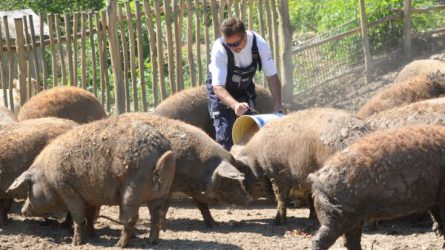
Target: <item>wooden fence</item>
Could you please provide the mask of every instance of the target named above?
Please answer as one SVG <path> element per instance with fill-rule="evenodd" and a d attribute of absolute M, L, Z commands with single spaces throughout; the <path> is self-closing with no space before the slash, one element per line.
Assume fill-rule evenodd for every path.
<path fill-rule="evenodd" d="M 268 40 L 280 73 L 286 74 L 286 69 L 292 69 L 281 65 L 291 53 L 285 53 L 280 44 L 287 41 L 290 50 L 290 28 L 289 24 L 278 26 L 279 21 L 288 22 L 287 0 L 280 1 L 280 6 L 273 0 L 209 0 L 172 0 L 150 0 L 119 3 L 110 0 L 106 10 L 98 12 L 82 12 L 59 15 L 55 14 L 40 14 L 40 27 L 48 26 L 48 36 L 44 35 L 43 30 L 36 31 L 32 15 L 14 19 L 15 39 L 10 38 L 7 15 L 1 18 L 5 29 L 0 31 L 0 82 L 4 90 L 9 89 L 8 96 L 13 97 L 13 79 L 18 78 L 20 85 L 20 100 L 21 104 L 40 90 L 63 85 L 79 86 L 92 91 L 108 111 L 118 113 L 141 110 L 146 111 L 155 106 L 170 95 L 187 87 L 201 85 L 205 83 L 212 41 L 218 37 L 220 24 L 226 17 L 235 16 L 241 18 L 249 28 L 256 31 Z M 10 98 L 6 106 L 13 107 L 14 98 Z M 112 110 L 115 103 L 117 108 Z M 32 78 L 36 81 L 27 81 Z"/>

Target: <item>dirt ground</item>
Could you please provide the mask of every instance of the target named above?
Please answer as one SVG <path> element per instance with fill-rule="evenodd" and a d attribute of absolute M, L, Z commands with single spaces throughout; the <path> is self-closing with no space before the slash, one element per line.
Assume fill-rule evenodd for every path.
<path fill-rule="evenodd" d="M 311 240 L 318 227 L 318 222 L 308 219 L 309 210 L 305 208 L 296 209 L 292 208 L 288 209 L 289 222 L 284 226 L 277 226 L 273 224 L 273 218 L 276 212 L 273 202 L 263 200 L 257 201 L 247 208 L 239 207 L 229 207 L 221 205 L 213 206 L 211 212 L 220 225 L 212 229 L 207 228 L 202 220 L 201 214 L 189 198 L 178 198 L 173 201 L 167 217 L 166 231 L 161 232 L 161 242 L 154 247 L 147 244 L 149 229 L 149 216 L 147 208 L 141 208 L 139 221 L 137 225 L 138 232 L 136 237 L 130 241 L 130 248 L 139 249 L 254 249 L 310 249 Z M 99 218 L 95 225 L 97 232 L 96 238 L 89 240 L 87 244 L 80 247 L 71 247 L 71 232 L 54 225 L 46 225 L 41 218 L 26 218 L 17 214 L 12 214 L 10 223 L 0 233 L 0 249 L 94 249 L 111 248 L 117 243 L 122 226 L 107 219 Z M 374 232 L 365 228 L 362 243 L 363 249 L 441 249 L 443 239 L 431 232 L 431 220 L 427 217 L 421 220 L 413 221 L 406 220 L 402 221 L 382 222 Z M 118 218 L 118 207 L 102 207 L 101 214 L 116 219 Z M 343 249 L 343 239 L 340 238 L 331 249 Z M 20 206 L 15 204 L 14 210 L 18 213 Z"/>

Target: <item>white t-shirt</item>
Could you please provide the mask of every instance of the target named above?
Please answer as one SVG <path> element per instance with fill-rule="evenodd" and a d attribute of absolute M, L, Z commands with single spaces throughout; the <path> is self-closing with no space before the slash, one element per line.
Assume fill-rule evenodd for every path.
<path fill-rule="evenodd" d="M 256 37 L 256 41 L 262 65 L 262 69 L 266 77 L 275 75 L 277 73 L 276 70 L 271 51 L 266 41 L 259 35 L 252 31 L 247 31 L 247 43 L 244 49 L 243 49 L 238 53 L 232 52 L 234 56 L 235 66 L 242 68 L 250 66 L 252 62 L 252 55 L 253 35 L 254 33 Z M 212 76 L 212 86 L 225 86 L 227 74 L 228 57 L 225 49 L 222 44 L 224 41 L 222 37 L 219 37 L 214 43 L 212 47 L 211 54 L 211 61 L 209 65 L 209 69 Z"/>

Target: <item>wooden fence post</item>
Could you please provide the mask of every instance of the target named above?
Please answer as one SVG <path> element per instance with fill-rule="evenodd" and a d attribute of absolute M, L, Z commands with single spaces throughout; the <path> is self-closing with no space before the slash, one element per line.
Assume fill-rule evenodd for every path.
<path fill-rule="evenodd" d="M 271 9 L 272 21 L 272 28 L 273 40 L 274 48 L 273 55 L 277 70 L 277 72 L 280 72 L 281 67 L 280 56 L 279 47 L 278 42 L 279 44 L 278 32 L 279 34 L 278 26 L 274 24 L 276 24 L 278 20 L 277 19 L 277 10 L 276 1 L 274 0 L 270 0 Z M 280 73 L 277 74 L 280 75 Z"/>
<path fill-rule="evenodd" d="M 156 40 L 156 36 L 154 30 L 152 18 L 152 14 L 148 0 L 144 0 L 143 4 L 145 12 L 145 18 L 147 30 L 148 30 L 150 47 L 150 60 L 152 67 L 152 80 L 153 102 L 153 107 L 157 106 L 160 100 L 159 95 L 159 91 L 158 70 L 157 59 Z"/>
<path fill-rule="evenodd" d="M 365 8 L 365 4 L 364 0 L 359 0 L 360 6 L 360 13 L 361 27 L 362 41 L 364 48 L 365 64 L 366 74 L 366 78 L 369 83 L 372 79 L 372 65 L 370 49 L 369 42 L 368 33 L 367 20 Z"/>
<path fill-rule="evenodd" d="M 68 68 L 69 72 L 70 84 L 71 86 L 75 86 L 74 75 L 74 67 L 77 65 L 73 65 L 72 55 L 71 38 L 71 26 L 68 14 L 65 13 L 64 16 L 66 35 L 66 42 L 68 61 Z"/>
<path fill-rule="evenodd" d="M 265 39 L 266 39 L 265 35 L 264 22 L 263 4 L 263 0 L 259 0 L 258 3 L 258 11 L 259 27 L 259 31 L 261 36 Z"/>
<path fill-rule="evenodd" d="M 145 85 L 144 68 L 143 48 L 142 33 L 142 16 L 141 5 L 139 1 L 135 1 L 136 13 L 136 28 L 138 56 L 139 81 L 140 85 L 141 93 L 142 107 L 144 112 L 148 112 L 146 93 Z"/>
<path fill-rule="evenodd" d="M 73 74 L 74 78 L 74 83 L 76 87 L 78 84 L 78 49 L 77 42 L 78 28 L 78 24 L 79 14 L 80 13 L 77 12 L 73 13 L 73 60 L 74 70 Z M 99 29 L 98 27 L 98 31 L 99 33 Z"/>
<path fill-rule="evenodd" d="M 65 61 L 65 57 L 63 52 L 62 37 L 60 25 L 60 16 L 61 15 L 57 14 L 55 16 L 55 23 L 57 39 L 57 43 L 59 52 L 59 56 L 61 68 L 62 80 L 62 86 L 66 84 L 66 76 Z"/>
<path fill-rule="evenodd" d="M 6 68 L 3 62 L 3 37 L 1 25 L 0 26 L 0 80 L 1 86 L 3 90 L 3 94 L 4 104 L 5 107 L 9 107 L 8 103 L 6 82 L 5 76 L 6 74 Z"/>
<path fill-rule="evenodd" d="M 216 40 L 219 36 L 220 31 L 219 29 L 220 23 L 218 17 L 217 7 L 217 3 L 216 0 L 212 0 L 210 1 L 211 7 L 211 11 L 213 19 L 214 35 L 214 39 Z"/>
<path fill-rule="evenodd" d="M 40 28 L 39 32 L 39 36 L 41 49 L 42 58 L 41 62 L 42 64 L 43 84 L 43 89 L 47 89 L 47 71 L 48 71 L 47 67 L 45 54 L 46 54 L 45 46 L 44 39 L 45 41 L 44 32 L 44 16 L 41 12 L 39 15 L 40 23 L 39 28 Z"/>
<path fill-rule="evenodd" d="M 160 86 L 161 88 L 162 100 L 166 99 L 168 95 L 165 84 L 164 73 L 164 69 L 163 50 L 162 37 L 161 16 L 159 4 L 158 0 L 153 0 L 154 4 L 154 10 L 156 18 L 156 26 L 157 56 L 158 61 L 159 79 Z"/>
<path fill-rule="evenodd" d="M 201 50 L 200 34 L 202 29 L 200 28 L 201 26 L 200 17 L 199 19 L 200 14 L 199 10 L 200 6 L 198 0 L 195 0 L 195 12 L 196 30 L 195 34 L 196 48 L 196 59 L 198 75 L 197 81 L 197 85 L 202 85 L 203 83 L 202 75 Z M 222 3 L 221 4 L 220 8 L 224 7 Z"/>
<path fill-rule="evenodd" d="M 107 0 L 107 9 L 109 33 L 109 42 L 111 58 L 113 73 L 115 84 L 115 95 L 116 99 L 115 108 L 116 108 L 115 112 L 116 116 L 125 112 L 125 90 L 124 85 L 122 79 L 122 73 L 119 47 L 117 34 L 116 15 L 117 0 Z"/>
<path fill-rule="evenodd" d="M 21 18 L 15 18 L 14 21 L 15 25 L 16 39 L 16 48 L 18 68 L 18 77 L 20 85 L 20 105 L 23 106 L 27 100 L 27 96 L 26 75 L 26 56 L 25 39 L 23 29 L 23 19 Z"/>
<path fill-rule="evenodd" d="M 403 19 L 404 27 L 403 31 L 404 37 L 404 47 L 405 59 L 409 60 L 411 58 L 412 50 L 412 35 L 411 30 L 412 26 L 411 13 L 411 0 L 404 0 L 403 3 Z"/>
<path fill-rule="evenodd" d="M 91 61 L 92 63 L 90 64 L 93 69 L 92 70 L 92 74 L 93 92 L 96 97 L 97 97 L 97 85 L 96 62 L 96 51 L 94 41 L 94 31 L 93 24 L 94 26 L 93 19 L 93 14 L 91 11 L 88 13 L 89 33 L 90 38 L 91 56 Z"/>
<path fill-rule="evenodd" d="M 178 90 L 182 90 L 184 88 L 183 79 L 183 71 L 182 66 L 183 68 L 182 57 L 182 24 L 183 14 L 182 1 L 178 0 L 174 0 L 173 7 L 174 20 L 175 38 L 176 61 L 176 81 Z"/>
<path fill-rule="evenodd" d="M 86 21 L 87 23 L 86 17 L 86 13 L 84 12 L 80 12 L 81 18 L 81 69 L 82 75 L 81 73 L 82 82 L 82 86 L 85 90 L 88 87 L 87 76 L 86 55 Z"/>
<path fill-rule="evenodd" d="M 8 73 L 9 93 L 10 107 L 13 112 L 14 112 L 14 108 L 13 87 L 13 74 L 14 70 L 13 65 L 13 54 L 10 41 L 11 41 L 10 36 L 8 21 L 8 16 L 4 16 L 3 18 L 3 22 L 5 30 L 5 41 L 6 47 L 8 51 Z"/>
<path fill-rule="evenodd" d="M 33 91 L 36 90 L 38 94 L 39 91 L 40 93 L 40 71 L 38 55 L 37 50 L 37 41 L 35 33 L 33 17 L 32 15 L 29 15 L 28 18 L 30 26 L 31 40 L 31 50 L 33 54 L 33 65 L 35 73 L 36 85 L 38 86 L 34 86 L 32 87 L 36 87 L 31 90 Z M 28 78 L 29 85 L 32 86 L 33 85 L 32 81 Z"/>
<path fill-rule="evenodd" d="M 164 10 L 166 23 L 167 39 L 167 52 L 168 60 L 169 80 L 171 88 L 172 93 L 173 93 L 177 92 L 177 88 L 175 76 L 174 54 L 173 41 L 172 27 L 171 18 L 170 4 L 170 0 L 163 0 Z"/>
<path fill-rule="evenodd" d="M 269 42 L 269 46 L 272 53 L 274 52 L 273 36 L 272 25 L 272 20 L 270 7 L 269 2 L 271 0 L 264 0 L 265 7 L 266 13 L 266 21 L 267 37 L 268 38 L 264 37 L 265 40 Z"/>
<path fill-rule="evenodd" d="M 125 87 L 126 105 L 126 111 L 130 113 L 131 102 L 129 84 L 128 80 L 129 62 L 128 58 L 129 58 L 128 46 L 125 29 L 124 28 L 125 17 L 123 15 L 122 8 L 123 8 L 122 4 L 118 4 L 118 17 L 120 30 L 122 46 L 123 56 L 123 78 Z M 136 112 L 137 110 L 135 107 L 134 111 Z"/>
<path fill-rule="evenodd" d="M 190 76 L 191 80 L 191 84 L 193 87 L 196 86 L 196 72 L 193 55 L 193 6 L 191 0 L 186 0 L 187 6 L 187 54 Z"/>
<path fill-rule="evenodd" d="M 280 38 L 280 46 L 282 49 L 281 56 L 281 60 L 282 64 L 281 71 L 283 86 L 284 94 L 283 98 L 285 102 L 291 102 L 293 98 L 293 92 L 294 88 L 293 81 L 292 43 L 292 34 L 293 30 L 291 26 L 289 11 L 289 0 L 280 0 L 280 5 L 278 9 L 279 10 L 280 24 L 281 35 Z"/>

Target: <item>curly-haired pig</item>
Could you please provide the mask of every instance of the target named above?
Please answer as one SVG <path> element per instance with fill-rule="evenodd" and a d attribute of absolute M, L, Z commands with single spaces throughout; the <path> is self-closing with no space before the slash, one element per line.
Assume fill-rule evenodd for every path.
<path fill-rule="evenodd" d="M 445 209 L 445 188 L 443 184 L 445 180 L 445 127 L 438 125 L 417 125 L 375 132 L 358 140 L 354 143 L 328 160 L 320 170 L 312 174 L 307 178 L 311 181 L 315 208 L 320 223 L 320 227 L 313 240 L 312 245 L 313 249 L 328 249 L 340 236 L 344 235 L 346 249 L 361 249 L 360 241 L 362 232 L 363 221 L 367 219 L 388 219 L 406 215 L 415 212 L 430 211 L 434 222 L 433 230 L 443 235 L 444 231 Z"/>
<path fill-rule="evenodd" d="M 440 98 L 430 99 L 406 105 L 389 109 L 375 114 L 368 117 L 364 120 L 371 126 L 372 130 L 379 130 L 395 128 L 411 125 L 424 124 L 436 124 L 445 125 L 445 98 Z"/>
<path fill-rule="evenodd" d="M 237 163 L 230 153 L 225 150 L 204 132 L 200 129 L 181 121 L 170 119 L 164 117 L 142 113 L 127 113 L 120 116 L 135 120 L 143 121 L 153 126 L 163 134 L 170 143 L 177 162 L 175 177 L 171 188 L 172 192 L 180 192 L 192 197 L 202 214 L 205 222 L 209 227 L 216 224 L 210 213 L 208 205 L 217 201 L 221 201 L 227 203 L 245 205 L 252 200 L 245 188 L 244 181 L 244 176 L 237 168 Z"/>
<path fill-rule="evenodd" d="M 187 89 L 179 92 L 171 96 L 157 106 L 153 111 L 154 114 L 182 121 L 200 128 L 213 138 L 215 138 L 215 132 L 212 119 L 211 118 L 208 111 L 208 97 L 206 93 L 206 86 L 199 86 L 193 88 Z M 272 96 L 269 91 L 259 85 L 255 85 L 257 97 L 254 109 L 260 113 L 272 113 L 274 110 L 274 105 Z"/>
<path fill-rule="evenodd" d="M 164 215 L 163 208 L 167 198 L 174 175 L 175 161 L 168 141 L 153 127 L 145 123 L 112 117 L 75 128 L 57 138 L 42 151 L 28 170 L 18 177 L 6 192 L 12 195 L 23 186 L 28 187 L 29 192 L 22 211 L 25 215 L 38 216 L 43 216 L 54 213 L 69 211 L 74 222 L 73 246 L 85 243 L 87 236 L 94 236 L 94 221 L 101 205 L 119 205 L 120 211 L 120 221 L 125 225 L 116 247 L 125 247 L 134 230 L 138 217 L 139 207 L 143 204 L 148 204 L 151 217 L 151 227 L 149 239 L 149 244 L 158 242 L 160 224 Z"/>
<path fill-rule="evenodd" d="M 51 140 L 71 129 L 77 125 L 74 121 L 57 118 L 39 118 L 11 124 L 0 126 L 0 227 L 7 223 L 7 215 L 10 209 L 13 197 L 10 197 L 5 194 L 6 189 L 10 186 L 17 177 L 29 168 L 36 157 Z M 21 192 L 17 192 L 15 198 L 26 198 L 26 189 Z"/>
<path fill-rule="evenodd" d="M 310 185 L 307 181 L 308 174 L 320 168 L 325 160 L 337 151 L 342 149 L 358 138 L 370 131 L 369 126 L 363 121 L 346 111 L 329 108 L 315 108 L 292 113 L 279 119 L 272 121 L 259 130 L 245 146 L 241 148 L 237 156 L 238 161 L 244 163 L 246 167 L 243 172 L 246 176 L 246 184 L 248 192 L 256 199 L 262 196 L 269 197 L 274 195 L 277 202 L 277 213 L 275 219 L 276 224 L 286 223 L 286 205 L 290 191 L 304 193 L 310 200 Z M 312 209 L 311 217 L 315 216 Z"/>
<path fill-rule="evenodd" d="M 414 78 L 419 75 L 424 74 L 434 73 L 438 71 L 445 73 L 445 63 L 441 61 L 437 60 L 429 59 L 425 59 L 423 60 L 415 60 L 406 65 L 397 75 L 394 81 L 395 83 L 405 81 Z"/>
<path fill-rule="evenodd" d="M 437 72 L 435 73 L 423 74 L 401 82 L 394 83 L 376 94 L 365 104 L 361 107 L 357 113 L 358 117 L 364 118 L 384 110 L 431 98 L 436 98 L 444 94 L 445 94 L 445 72 Z"/>
<path fill-rule="evenodd" d="M 48 90 L 43 91 L 34 96 L 23 105 L 18 115 L 18 120 L 21 121 L 29 119 L 44 117 L 58 117 L 72 120 L 80 124 L 102 119 L 106 117 L 106 114 L 102 106 L 92 93 L 81 88 L 75 87 L 55 87 Z"/>

